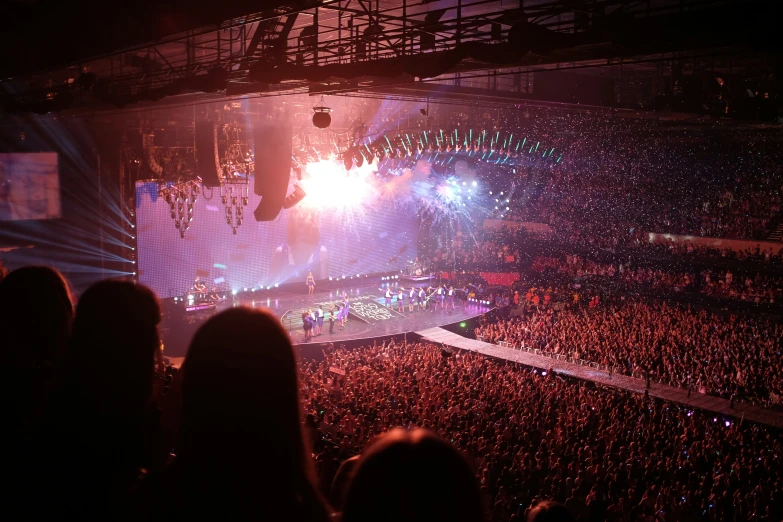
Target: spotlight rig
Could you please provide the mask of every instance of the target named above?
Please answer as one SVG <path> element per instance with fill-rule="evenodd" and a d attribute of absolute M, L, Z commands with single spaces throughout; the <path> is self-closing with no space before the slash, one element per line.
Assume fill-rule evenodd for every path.
<path fill-rule="evenodd" d="M 396 135 L 384 134 L 371 141 L 358 142 L 341 153 L 346 169 L 350 169 L 354 163 L 359 167 L 365 162 L 392 160 L 409 160 L 411 165 L 420 159 L 424 159 L 435 165 L 448 165 L 459 159 L 492 165 L 517 166 L 554 166 L 562 160 L 563 154 L 553 146 L 544 144 L 536 138 L 516 135 L 512 132 L 493 130 L 476 131 L 457 128 L 450 132 L 417 130 L 408 132 L 400 131 Z"/>

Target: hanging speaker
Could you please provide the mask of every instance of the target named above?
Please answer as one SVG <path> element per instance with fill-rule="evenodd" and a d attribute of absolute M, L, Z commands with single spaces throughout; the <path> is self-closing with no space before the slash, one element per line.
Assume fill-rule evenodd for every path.
<path fill-rule="evenodd" d="M 220 157 L 218 149 L 217 131 L 217 127 L 212 121 L 197 121 L 195 127 L 195 134 L 196 156 L 198 166 L 197 171 L 205 187 L 220 187 Z"/>
<path fill-rule="evenodd" d="M 270 221 L 276 218 L 283 206 L 285 200 L 291 172 L 292 160 L 292 129 L 290 120 L 271 120 L 256 124 L 254 128 L 254 148 L 255 170 L 254 192 L 262 198 L 254 214 L 257 221 Z"/>

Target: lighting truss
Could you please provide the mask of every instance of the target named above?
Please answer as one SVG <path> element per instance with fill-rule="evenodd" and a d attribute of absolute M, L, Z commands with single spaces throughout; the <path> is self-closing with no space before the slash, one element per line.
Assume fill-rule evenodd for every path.
<path fill-rule="evenodd" d="M 505 130 L 480 130 L 456 128 L 450 131 L 441 129 L 434 131 L 401 131 L 394 134 L 387 133 L 363 143 L 356 143 L 343 152 L 342 156 L 346 169 L 350 169 L 354 164 L 359 168 L 366 162 L 401 159 L 407 160 L 412 164 L 423 158 L 432 164 L 445 166 L 452 165 L 459 159 L 475 164 L 496 165 L 512 167 L 526 166 L 553 167 L 562 161 L 563 153 L 550 143 L 542 141 L 538 138 L 519 134 Z"/>

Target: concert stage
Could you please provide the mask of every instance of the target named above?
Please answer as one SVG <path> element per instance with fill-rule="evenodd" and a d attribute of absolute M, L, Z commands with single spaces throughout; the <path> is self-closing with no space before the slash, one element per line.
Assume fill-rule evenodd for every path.
<path fill-rule="evenodd" d="M 408 312 L 407 301 L 403 312 L 399 312 L 395 297 L 391 311 L 384 306 L 384 295 L 386 287 L 390 284 L 393 290 L 410 287 L 410 282 L 401 280 L 390 282 L 374 279 L 363 279 L 355 284 L 335 283 L 328 289 L 307 296 L 305 284 L 267 290 L 262 292 L 250 292 L 219 303 L 215 307 L 188 315 L 188 328 L 179 330 L 176 335 L 179 339 L 166 342 L 166 356 L 175 358 L 184 356 L 191 337 L 198 326 L 214 313 L 239 305 L 268 309 L 278 316 L 286 329 L 290 333 L 293 343 L 305 351 L 330 342 L 344 342 L 393 336 L 464 321 L 486 313 L 491 307 L 471 302 L 464 307 L 461 300 L 455 299 L 455 310 L 444 310 L 439 307 L 434 311 L 418 310 L 415 306 L 413 312 Z M 322 335 L 313 338 L 309 343 L 305 343 L 301 317 L 303 311 L 309 309 L 316 310 L 320 304 L 325 311 L 342 300 L 343 294 L 348 294 L 351 311 L 345 329 L 339 330 L 336 322 L 333 334 L 329 334 L 329 322 L 325 321 Z"/>
<path fill-rule="evenodd" d="M 329 322 L 325 321 L 321 336 L 314 337 L 309 344 L 319 344 L 361 339 L 369 339 L 400 334 L 452 323 L 463 321 L 486 313 L 491 307 L 470 303 L 464 307 L 462 301 L 455 299 L 455 310 L 444 310 L 439 307 L 434 311 L 420 310 L 415 306 L 413 312 L 408 311 L 407 300 L 403 312 L 399 312 L 395 297 L 389 310 L 384 305 L 384 295 L 379 284 L 369 286 L 357 286 L 337 288 L 312 295 L 295 295 L 283 292 L 258 301 L 252 300 L 248 305 L 268 308 L 278 316 L 286 329 L 290 332 L 294 344 L 300 345 L 305 344 L 301 316 L 306 309 L 316 310 L 320 304 L 325 312 L 331 306 L 341 301 L 343 294 L 347 292 L 351 311 L 344 329 L 339 331 L 336 322 L 334 333 L 329 335 Z M 404 281 L 391 283 L 392 289 L 409 288 Z M 385 290 L 387 282 L 381 287 Z"/>

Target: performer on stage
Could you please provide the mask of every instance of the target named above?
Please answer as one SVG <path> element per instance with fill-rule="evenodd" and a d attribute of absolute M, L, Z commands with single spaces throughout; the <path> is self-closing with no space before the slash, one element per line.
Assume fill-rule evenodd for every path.
<path fill-rule="evenodd" d="M 436 308 L 439 303 L 441 307 L 440 308 L 445 309 L 444 301 L 445 297 L 445 290 L 443 286 L 444 285 L 439 285 L 438 289 L 437 290 L 437 297 Z"/>
<path fill-rule="evenodd" d="M 334 308 L 335 307 L 331 306 L 328 312 L 329 328 L 329 334 L 334 334 L 334 329 L 335 317 Z"/>
<path fill-rule="evenodd" d="M 414 303 L 416 295 L 416 291 L 415 287 L 411 287 L 410 292 L 409 290 L 408 300 L 409 312 L 413 312 L 414 307 Z"/>
<path fill-rule="evenodd" d="M 304 341 L 307 342 L 310 340 L 310 336 L 312 329 L 312 324 L 309 315 L 309 311 L 304 311 L 302 314 L 302 318 L 304 334 Z"/>
<path fill-rule="evenodd" d="M 426 297 L 426 293 L 423 287 L 419 287 L 418 298 L 418 306 L 420 311 L 424 310 Z"/>
<path fill-rule="evenodd" d="M 306 279 L 306 284 L 308 288 L 308 295 L 312 295 L 314 291 L 315 283 L 315 281 L 312 273 L 310 270 Z"/>
<path fill-rule="evenodd" d="M 324 319 L 324 313 L 321 305 L 320 304 L 318 308 L 316 311 L 316 322 L 317 320 L 316 336 L 320 336 L 322 334 L 322 330 Z"/>
<path fill-rule="evenodd" d="M 217 291 L 216 287 L 212 287 L 210 295 L 208 297 L 209 300 L 214 303 L 218 302 L 220 299 L 219 295 Z"/>
<path fill-rule="evenodd" d="M 349 302 L 347 293 L 344 293 L 343 298 L 343 318 L 341 323 L 343 327 L 344 326 L 347 325 L 348 316 L 350 309 L 350 304 Z"/>
<path fill-rule="evenodd" d="M 390 287 L 386 287 L 388 288 L 385 290 L 385 305 L 388 309 L 389 308 L 391 307 L 392 299 L 392 292 Z M 384 291 L 382 288 L 379 288 L 380 291 Z"/>
<path fill-rule="evenodd" d="M 454 290 L 453 286 L 450 286 L 448 290 L 447 302 L 448 306 L 450 306 L 451 310 L 453 311 L 455 307 L 454 304 Z"/>
<path fill-rule="evenodd" d="M 194 290 L 198 293 L 202 293 L 206 291 L 206 284 L 201 281 L 200 277 L 197 277 L 194 282 L 194 286 L 193 284 Z"/>
<path fill-rule="evenodd" d="M 338 321 L 338 328 L 339 330 L 343 330 L 344 326 L 345 308 L 342 304 L 338 304 L 339 309 L 337 317 Z"/>
<path fill-rule="evenodd" d="M 404 312 L 404 305 L 405 293 L 404 291 L 405 289 L 401 287 L 399 290 L 397 298 L 398 308 L 399 312 L 402 313 Z"/>

